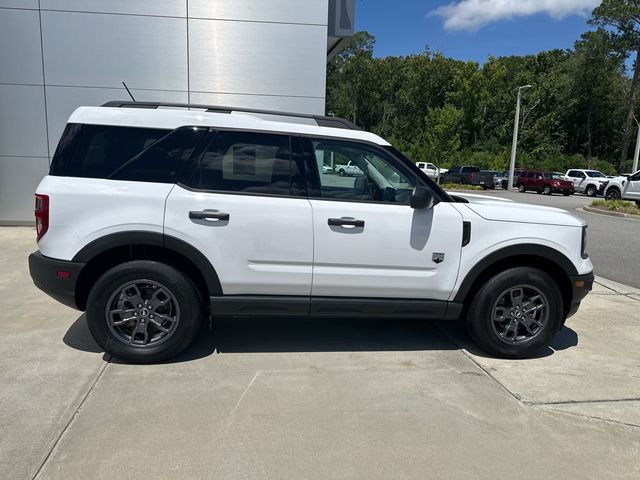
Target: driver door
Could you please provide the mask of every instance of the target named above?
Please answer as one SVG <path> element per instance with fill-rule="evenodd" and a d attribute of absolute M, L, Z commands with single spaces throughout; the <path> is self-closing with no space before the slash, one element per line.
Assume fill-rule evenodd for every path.
<path fill-rule="evenodd" d="M 636 200 L 636 201 L 640 200 L 640 172 L 636 172 L 635 174 L 629 177 L 627 182 L 626 191 L 622 198 L 629 200 Z"/>
<path fill-rule="evenodd" d="M 303 139 L 310 159 L 320 166 L 327 157 L 335 158 L 337 162 L 354 161 L 363 174 L 355 177 L 340 177 L 336 175 L 320 175 L 308 191 L 313 215 L 314 241 L 314 257 L 312 281 L 312 296 L 425 299 L 448 300 L 456 282 L 461 255 L 463 222 L 461 215 L 449 202 L 439 202 L 432 209 L 414 210 L 409 205 L 411 193 L 419 178 L 399 160 L 378 147 L 349 141 L 318 139 Z M 315 165 L 307 170 L 313 173 L 319 171 Z"/>

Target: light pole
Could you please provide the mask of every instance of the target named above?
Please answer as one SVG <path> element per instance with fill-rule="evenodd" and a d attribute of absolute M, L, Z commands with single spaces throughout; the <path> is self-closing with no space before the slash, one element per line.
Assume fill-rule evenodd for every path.
<path fill-rule="evenodd" d="M 630 173 L 634 173 L 638 171 L 638 162 L 640 155 L 640 124 L 634 114 L 634 119 L 636 122 L 638 126 L 638 130 L 636 143 L 636 147 L 634 156 L 633 165 Z"/>
<path fill-rule="evenodd" d="M 519 86 L 518 89 L 515 118 L 514 127 L 514 131 L 513 135 L 512 148 L 509 173 L 508 182 L 508 190 L 513 189 L 514 179 L 514 175 L 516 156 L 519 125 L 520 114 L 521 94 L 522 90 L 527 89 L 533 87 L 530 85 Z"/>

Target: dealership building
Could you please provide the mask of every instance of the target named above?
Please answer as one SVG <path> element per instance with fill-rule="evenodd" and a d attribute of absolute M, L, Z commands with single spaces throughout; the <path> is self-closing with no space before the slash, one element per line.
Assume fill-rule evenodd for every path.
<path fill-rule="evenodd" d="M 326 62 L 353 33 L 354 0 L 0 0 L 0 224 L 19 224 L 33 222 L 33 194 L 38 183 L 47 172 L 58 141 L 71 112 L 80 105 L 99 105 L 112 100 L 130 100 L 123 81 L 137 101 L 203 104 L 324 114 Z"/>

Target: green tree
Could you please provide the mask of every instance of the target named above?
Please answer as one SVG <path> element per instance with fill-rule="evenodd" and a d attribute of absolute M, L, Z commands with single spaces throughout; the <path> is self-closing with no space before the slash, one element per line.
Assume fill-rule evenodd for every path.
<path fill-rule="evenodd" d="M 617 169 L 621 172 L 628 157 L 631 138 L 633 118 L 637 101 L 637 96 L 640 79 L 640 0 L 603 0 L 602 4 L 594 9 L 592 18 L 590 22 L 594 25 L 613 28 L 617 47 L 628 54 L 632 52 L 635 56 L 632 81 L 627 103 L 627 110 L 623 128 L 623 138 L 622 149 Z"/>
<path fill-rule="evenodd" d="M 450 166 L 458 160 L 461 146 L 461 136 L 464 117 L 464 112 L 450 104 L 429 110 L 425 119 L 425 129 L 420 137 L 426 148 L 427 158 L 437 164 L 441 165 Z"/>
<path fill-rule="evenodd" d="M 375 42 L 375 38 L 367 32 L 357 32 L 350 40 L 348 46 L 336 55 L 328 67 L 327 83 L 330 94 L 327 104 L 328 111 L 348 117 L 355 123 L 359 121 L 359 113 L 368 106 L 365 100 L 371 81 L 371 69 L 373 50 Z"/>

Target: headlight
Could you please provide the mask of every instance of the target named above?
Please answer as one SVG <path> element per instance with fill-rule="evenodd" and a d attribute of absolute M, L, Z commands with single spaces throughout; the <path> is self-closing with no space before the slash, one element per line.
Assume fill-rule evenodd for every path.
<path fill-rule="evenodd" d="M 587 226 L 584 226 L 582 230 L 581 252 L 581 256 L 584 260 L 588 258 L 588 254 L 586 253 L 587 243 Z"/>

